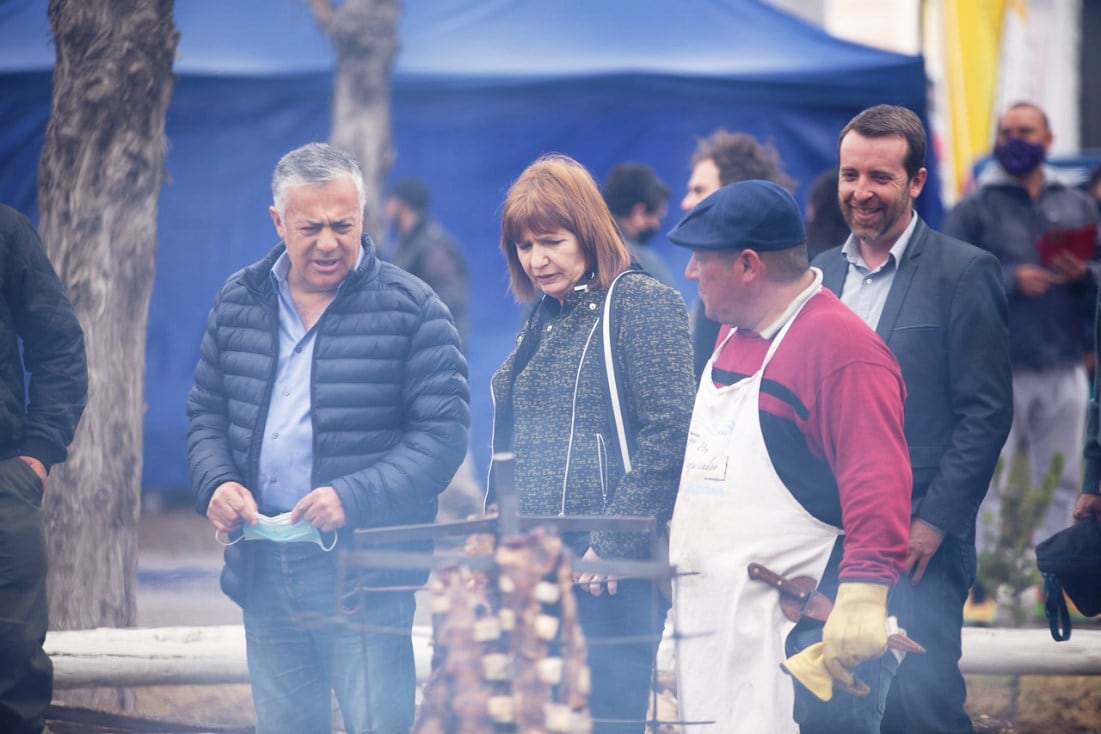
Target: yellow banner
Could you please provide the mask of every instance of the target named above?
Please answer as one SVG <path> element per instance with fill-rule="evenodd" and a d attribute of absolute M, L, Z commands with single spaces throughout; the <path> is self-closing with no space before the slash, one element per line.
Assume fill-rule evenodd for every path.
<path fill-rule="evenodd" d="M 972 162 L 991 150 L 994 107 L 996 97 L 1003 18 L 1008 7 L 1022 13 L 1024 0 L 943 0 L 945 82 L 948 94 L 949 122 L 951 132 L 951 172 L 957 196 L 961 194 L 969 183 Z"/>

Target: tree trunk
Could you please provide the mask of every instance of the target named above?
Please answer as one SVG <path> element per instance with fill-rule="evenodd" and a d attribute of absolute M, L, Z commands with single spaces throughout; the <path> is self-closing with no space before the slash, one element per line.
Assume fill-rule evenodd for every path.
<path fill-rule="evenodd" d="M 89 372 L 89 400 L 67 462 L 53 469 L 44 501 L 50 563 L 48 582 L 51 629 L 126 627 L 135 622 L 137 539 L 140 498 L 147 309 L 154 275 L 157 199 L 164 172 L 166 110 L 173 86 L 172 68 L 178 37 L 172 18 L 173 0 L 49 0 L 48 12 L 56 46 L 52 106 L 37 178 L 41 235 L 85 332 Z M 82 703 L 103 708 L 126 702 L 125 697 L 107 692 Z"/>
<path fill-rule="evenodd" d="M 355 156 L 361 165 L 367 190 L 365 228 L 378 242 L 380 233 L 379 203 L 382 183 L 394 159 L 390 133 L 390 82 L 393 63 L 398 50 L 397 23 L 401 13 L 401 0 L 346 0 L 334 9 L 331 0 L 309 0 L 321 27 L 333 41 L 337 59 L 330 139 L 331 144 Z"/>

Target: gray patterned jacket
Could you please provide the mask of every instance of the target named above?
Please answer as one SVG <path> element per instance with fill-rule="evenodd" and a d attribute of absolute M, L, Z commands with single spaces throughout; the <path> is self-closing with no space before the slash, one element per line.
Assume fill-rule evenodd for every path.
<path fill-rule="evenodd" d="M 631 472 L 624 474 L 611 423 L 599 324 L 606 290 L 575 289 L 560 308 L 557 300 L 545 297 L 537 305 L 518 336 L 515 349 L 491 380 L 495 409 L 493 451 L 515 451 L 515 481 L 522 513 L 541 515 L 584 515 L 655 516 L 662 524 L 669 519 L 675 501 L 695 392 L 688 321 L 685 305 L 678 292 L 647 276 L 624 277 L 615 288 L 616 351 L 623 384 L 628 425 L 634 428 Z M 602 557 L 641 558 L 649 553 L 645 536 L 595 533 L 566 538 L 579 556 L 590 546 Z M 493 501 L 493 475 L 486 501 Z"/>

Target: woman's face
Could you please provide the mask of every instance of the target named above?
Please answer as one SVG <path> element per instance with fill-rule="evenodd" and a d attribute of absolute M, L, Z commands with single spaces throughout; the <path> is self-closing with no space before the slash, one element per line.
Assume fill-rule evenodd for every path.
<path fill-rule="evenodd" d="M 572 288 L 582 277 L 588 269 L 585 257 L 574 234 L 562 228 L 543 233 L 526 232 L 521 240 L 516 243 L 517 256 L 523 269 L 537 289 L 563 303 Z"/>

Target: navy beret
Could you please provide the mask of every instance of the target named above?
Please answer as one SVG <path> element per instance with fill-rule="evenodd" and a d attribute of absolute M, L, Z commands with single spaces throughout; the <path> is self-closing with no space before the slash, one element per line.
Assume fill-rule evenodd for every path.
<path fill-rule="evenodd" d="M 772 182 L 761 180 L 747 180 L 726 185 L 705 198 L 668 233 L 668 240 L 679 246 L 703 250 L 731 250 L 752 249 L 756 251 L 772 251 L 790 248 L 805 243 L 806 237 L 801 210 L 792 195 L 784 188 Z"/>

